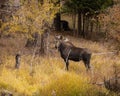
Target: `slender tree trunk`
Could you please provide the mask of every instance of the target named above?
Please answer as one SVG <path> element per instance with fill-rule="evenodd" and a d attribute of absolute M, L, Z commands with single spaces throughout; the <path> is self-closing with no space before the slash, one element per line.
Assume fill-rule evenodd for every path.
<path fill-rule="evenodd" d="M 78 31 L 77 35 L 81 35 L 82 29 L 82 22 L 81 17 L 82 19 L 82 14 L 79 10 L 78 15 L 78 30 L 76 31 Z"/>
<path fill-rule="evenodd" d="M 73 22 L 72 20 L 73 23 L 73 35 L 76 36 L 76 14 L 73 14 L 72 17 Z"/>
<path fill-rule="evenodd" d="M 21 55 L 20 54 L 16 54 L 15 58 L 16 64 L 15 63 L 15 68 L 18 69 L 20 68 L 20 59 Z"/>
<path fill-rule="evenodd" d="M 49 33 L 48 30 L 43 30 L 45 31 L 41 36 L 41 46 L 39 52 L 40 55 L 47 55 L 48 53 L 48 46 L 49 42 L 48 44 L 49 40 L 48 41 L 49 37 Z"/>
<path fill-rule="evenodd" d="M 99 33 L 100 33 L 101 28 L 98 18 L 96 18 L 96 24 L 97 22 L 96 27 L 96 32 Z"/>
<path fill-rule="evenodd" d="M 83 21 L 83 29 L 81 34 L 83 38 L 85 38 L 85 34 L 86 36 L 85 31 L 85 15 L 83 13 L 83 19 L 82 17 Z"/>
<path fill-rule="evenodd" d="M 92 40 L 93 37 L 93 22 L 91 22 L 90 27 L 90 36 Z"/>
<path fill-rule="evenodd" d="M 86 23 L 85 26 L 86 30 L 84 30 L 88 33 L 86 35 L 88 39 L 89 37 L 89 17 L 87 15 L 86 19 Z"/>

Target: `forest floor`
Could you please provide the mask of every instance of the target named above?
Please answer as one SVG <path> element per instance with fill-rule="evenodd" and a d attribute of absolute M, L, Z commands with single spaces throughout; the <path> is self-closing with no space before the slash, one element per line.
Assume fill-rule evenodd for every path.
<path fill-rule="evenodd" d="M 13 96 L 118 96 L 114 93 L 109 93 L 109 92 L 103 85 L 101 86 L 95 85 L 96 83 L 100 83 L 104 81 L 104 78 L 108 79 L 114 76 L 115 66 L 120 67 L 120 58 L 119 60 L 120 54 L 118 53 L 117 55 L 109 52 L 114 52 L 115 50 L 114 46 L 109 42 L 97 42 L 80 38 L 73 37 L 68 35 L 65 35 L 75 46 L 80 47 L 86 48 L 90 49 L 93 54 L 91 59 L 92 71 L 88 72 L 87 73 L 84 65 L 82 61 L 78 62 L 76 62 L 70 61 L 69 71 L 64 70 L 65 64 L 60 55 L 58 51 L 54 49 L 52 49 L 51 53 L 48 54 L 48 56 L 35 56 L 34 60 L 33 58 L 33 48 L 25 48 L 26 39 L 23 35 L 19 35 L 12 37 L 2 37 L 0 40 L 0 91 L 7 90 L 13 93 Z M 22 54 L 21 55 L 21 64 L 20 69 L 15 69 L 15 55 L 18 53 Z M 54 38 L 53 32 L 50 36 L 50 37 L 51 42 Z M 104 53 L 102 54 L 97 54 L 99 53 Z M 31 65 L 32 63 L 32 67 L 31 69 Z M 32 74 L 31 72 L 32 69 Z"/>

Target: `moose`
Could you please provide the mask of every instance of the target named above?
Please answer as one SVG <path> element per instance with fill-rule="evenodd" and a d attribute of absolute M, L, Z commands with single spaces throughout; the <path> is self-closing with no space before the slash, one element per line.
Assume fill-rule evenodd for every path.
<path fill-rule="evenodd" d="M 58 35 L 60 36 L 55 36 L 55 41 L 56 39 L 55 44 L 55 48 L 57 48 L 60 53 L 60 54 L 62 58 L 66 64 L 66 69 L 68 72 L 69 68 L 69 60 L 76 61 L 74 62 L 79 62 L 81 59 L 83 61 L 85 66 L 87 70 L 87 71 L 91 68 L 90 63 L 91 55 L 92 53 L 86 48 L 80 48 L 75 46 L 70 42 L 67 40 L 62 37 L 64 36 Z"/>

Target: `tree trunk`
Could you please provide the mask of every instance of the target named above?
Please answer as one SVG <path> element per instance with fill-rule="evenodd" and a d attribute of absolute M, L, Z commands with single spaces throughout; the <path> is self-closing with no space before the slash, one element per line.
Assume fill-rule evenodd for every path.
<path fill-rule="evenodd" d="M 41 35 L 41 46 L 39 52 L 40 55 L 47 55 L 48 53 L 48 42 L 49 34 L 48 30 L 44 30 L 46 31 Z"/>
<path fill-rule="evenodd" d="M 91 35 L 90 33 L 91 36 L 90 36 L 92 40 L 93 36 L 93 23 L 92 21 L 90 27 L 90 31 Z"/>
<path fill-rule="evenodd" d="M 85 34 L 86 36 L 85 31 L 85 15 L 83 13 L 83 29 L 81 33 L 82 37 L 85 38 Z"/>
<path fill-rule="evenodd" d="M 75 37 L 77 33 L 76 32 L 76 14 L 73 14 L 72 17 L 73 22 L 72 20 L 73 23 L 73 34 Z"/>
<path fill-rule="evenodd" d="M 54 19 L 54 26 L 56 31 L 61 31 L 61 17 L 60 13 L 57 13 L 55 18 Z"/>
<path fill-rule="evenodd" d="M 20 54 L 16 54 L 15 58 L 16 64 L 15 63 L 15 68 L 18 69 L 20 68 L 20 59 L 21 55 Z"/>
<path fill-rule="evenodd" d="M 82 21 L 81 18 L 82 18 L 81 14 L 82 16 L 81 12 L 78 12 L 78 31 L 77 29 L 78 33 L 77 35 L 81 35 L 82 29 Z"/>
<path fill-rule="evenodd" d="M 89 38 L 89 17 L 87 15 L 86 19 L 85 30 L 87 32 L 86 37 Z"/>

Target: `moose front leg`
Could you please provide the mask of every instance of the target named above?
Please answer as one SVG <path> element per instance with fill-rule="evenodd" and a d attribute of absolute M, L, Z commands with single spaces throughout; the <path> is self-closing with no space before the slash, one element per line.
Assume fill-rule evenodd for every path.
<path fill-rule="evenodd" d="M 65 59 L 64 59 L 66 66 L 65 70 L 67 70 L 68 72 L 69 68 L 69 61 Z"/>
<path fill-rule="evenodd" d="M 66 68 L 68 72 L 69 69 L 69 61 L 66 62 Z"/>

